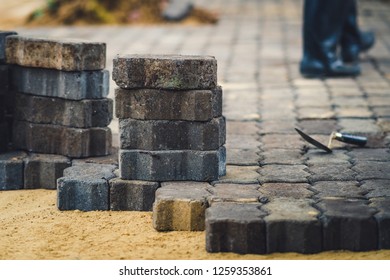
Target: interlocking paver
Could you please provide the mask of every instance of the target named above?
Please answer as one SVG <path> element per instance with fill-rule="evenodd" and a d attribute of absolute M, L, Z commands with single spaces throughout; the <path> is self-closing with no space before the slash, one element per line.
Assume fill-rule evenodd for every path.
<path fill-rule="evenodd" d="M 259 179 L 261 183 L 276 182 L 301 183 L 305 183 L 308 182 L 307 178 L 311 174 L 306 171 L 307 166 L 303 165 L 290 165 L 274 164 L 272 165 L 267 165 L 260 167 L 258 171 L 259 173 Z"/>
<path fill-rule="evenodd" d="M 325 181 L 350 181 L 355 179 L 356 175 L 355 171 L 352 168 L 352 164 L 322 164 L 320 165 L 316 165 L 309 168 L 310 175 L 309 180 L 310 182 Z"/>
<path fill-rule="evenodd" d="M 370 200 L 371 202 L 370 206 L 374 208 L 379 212 L 374 215 L 378 225 L 378 249 L 389 249 L 390 247 L 390 199 L 389 197 L 385 197 L 383 198 L 375 198 Z"/>
<path fill-rule="evenodd" d="M 366 180 L 362 182 L 361 187 L 367 194 L 365 195 L 367 198 L 384 197 L 390 197 L 390 180 L 382 179 L 377 179 L 375 178 L 371 180 Z"/>
<path fill-rule="evenodd" d="M 367 192 L 362 189 L 358 187 L 358 182 L 354 181 L 321 181 L 314 183 L 311 189 L 316 192 L 316 198 L 337 197 L 343 197 L 364 198 L 364 194 Z"/>
<path fill-rule="evenodd" d="M 258 202 L 260 193 L 259 193 L 258 189 L 260 185 L 258 184 L 236 184 L 222 183 L 218 183 L 213 186 L 208 188 L 209 193 L 210 191 L 209 203 L 211 204 L 217 202 L 222 202 L 253 203 Z"/>
<path fill-rule="evenodd" d="M 259 190 L 260 194 L 260 199 L 267 199 L 267 200 L 280 197 L 292 198 L 296 199 L 309 198 L 313 196 L 314 192 L 309 189 L 310 185 L 306 183 L 265 183 L 260 186 Z"/>

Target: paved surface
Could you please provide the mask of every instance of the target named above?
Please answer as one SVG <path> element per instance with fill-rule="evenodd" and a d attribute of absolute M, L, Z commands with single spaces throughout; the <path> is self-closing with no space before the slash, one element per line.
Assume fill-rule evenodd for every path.
<path fill-rule="evenodd" d="M 294 0 L 241 0 L 196 0 L 197 5 L 207 5 L 221 14 L 220 24 L 212 26 L 135 26 L 73 27 L 18 29 L 20 35 L 27 35 L 86 38 L 95 41 L 107 42 L 108 49 L 107 68 L 112 71 L 112 60 L 116 54 L 136 53 L 141 54 L 201 54 L 214 55 L 218 61 L 218 78 L 224 93 L 224 114 L 227 119 L 227 176 L 221 179 L 221 183 L 238 184 L 255 184 L 262 202 L 271 201 L 262 209 L 267 212 L 268 237 L 273 236 L 271 231 L 282 227 L 277 221 L 283 220 L 290 229 L 306 218 L 298 212 L 313 210 L 317 219 L 323 226 L 323 232 L 311 237 L 314 241 L 323 237 L 322 246 L 304 244 L 297 250 L 293 238 L 266 240 L 268 251 L 300 250 L 304 252 L 311 252 L 326 249 L 370 250 L 389 246 L 388 226 L 390 195 L 390 32 L 390 6 L 375 2 L 360 1 L 361 25 L 376 31 L 377 42 L 373 50 L 361 56 L 362 75 L 356 78 L 315 80 L 303 79 L 297 70 L 301 54 L 301 17 L 302 1 Z M 333 154 L 326 154 L 302 141 L 294 131 L 296 126 L 326 144 L 331 131 L 335 130 L 364 135 L 370 140 L 364 149 L 337 143 Z M 340 228 L 339 238 L 332 235 L 342 222 L 349 221 L 351 226 L 343 232 Z M 340 236 L 348 236 L 353 231 L 356 242 L 344 241 Z M 118 130 L 118 123 L 115 119 L 111 125 L 115 134 Z M 116 85 L 111 81 L 110 98 Z M 301 210 L 289 212 L 283 206 Z M 278 247 L 280 241 L 286 241 L 286 246 Z M 364 228 L 372 228 L 369 234 Z M 297 207 L 298 202 L 306 207 Z M 311 216 L 306 219 L 313 222 Z"/>

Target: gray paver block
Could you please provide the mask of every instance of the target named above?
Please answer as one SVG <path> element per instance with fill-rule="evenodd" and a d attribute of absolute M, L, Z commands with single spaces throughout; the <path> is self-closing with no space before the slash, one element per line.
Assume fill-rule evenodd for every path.
<path fill-rule="evenodd" d="M 182 231 L 201 231 L 205 229 L 205 213 L 207 206 L 208 208 L 207 197 L 211 194 L 206 190 L 210 186 L 208 183 L 184 181 L 182 182 L 171 182 L 161 183 L 161 187 L 156 192 L 156 198 L 153 207 L 153 225 L 156 230 L 161 231 L 169 231 L 173 230 Z"/>
<path fill-rule="evenodd" d="M 309 150 L 305 155 L 306 159 L 307 157 L 307 162 L 306 162 L 308 166 L 328 165 L 337 164 L 350 164 L 350 157 L 346 153 L 344 150 L 333 150 L 331 154 L 330 154 L 318 149 L 312 149 L 314 150 Z"/>
<path fill-rule="evenodd" d="M 93 99 L 100 99 L 106 97 L 109 92 L 109 73 L 107 70 L 91 71 L 73 71 L 69 72 L 50 69 L 36 68 L 13 66 L 12 69 L 12 73 L 11 84 L 13 89 L 19 92 L 41 96 L 55 97 L 72 100 Z"/>
<path fill-rule="evenodd" d="M 258 136 L 254 135 L 246 134 L 241 135 L 237 134 L 231 134 L 227 136 L 226 142 L 226 146 L 228 150 L 233 149 L 257 149 L 260 145 L 260 143 L 258 139 Z"/>
<path fill-rule="evenodd" d="M 322 198 L 329 197 L 335 197 L 356 198 L 364 198 L 365 191 L 358 187 L 358 182 L 354 181 L 321 181 L 316 183 L 311 187 L 316 193 L 316 197 Z"/>
<path fill-rule="evenodd" d="M 377 210 L 367 205 L 368 201 L 360 199 L 340 198 L 327 198 L 315 204 L 322 213 L 320 217 L 323 229 L 323 250 L 342 250 L 361 251 L 374 250 L 378 248 L 378 231 L 376 222 L 373 216 Z"/>
<path fill-rule="evenodd" d="M 257 165 L 258 164 L 260 160 L 260 156 L 256 154 L 258 153 L 257 149 L 234 149 L 230 148 L 229 150 L 228 148 L 227 159 L 227 164 L 232 165 L 246 166 L 250 166 Z M 229 139 L 229 135 L 228 134 L 227 139 Z"/>
<path fill-rule="evenodd" d="M 368 193 L 365 196 L 368 198 L 385 197 L 390 197 L 390 180 L 372 179 L 374 180 L 367 180 L 362 182 L 361 189 Z"/>
<path fill-rule="evenodd" d="M 379 212 L 374 216 L 378 226 L 378 233 L 379 235 L 378 240 L 379 244 L 378 245 L 378 249 L 390 249 L 390 199 L 389 197 L 386 197 L 382 198 L 375 198 L 370 200 L 371 204 L 369 205 L 374 208 Z"/>
<path fill-rule="evenodd" d="M 5 55 L 6 45 L 6 37 L 12 35 L 17 35 L 17 33 L 13 31 L 0 31 L 0 63 L 5 63 L 6 53 Z"/>
<path fill-rule="evenodd" d="M 208 190 L 210 192 L 209 203 L 210 204 L 217 202 L 227 202 L 248 203 L 254 203 L 259 202 L 259 196 L 260 194 L 258 190 L 260 186 L 259 184 L 246 184 L 216 183 L 213 187 L 209 187 Z"/>
<path fill-rule="evenodd" d="M 336 131 L 340 128 L 337 124 L 336 120 L 304 120 L 300 122 L 299 123 L 299 127 L 306 133 L 311 135 L 314 134 L 321 134 L 330 135 L 332 131 Z"/>
<path fill-rule="evenodd" d="M 263 165 L 272 164 L 289 164 L 287 165 L 303 164 L 304 162 L 304 157 L 302 157 L 301 151 L 297 150 L 289 149 L 268 149 L 268 150 L 261 153 L 260 153 L 263 158 L 261 161 L 262 166 Z"/>
<path fill-rule="evenodd" d="M 347 133 L 359 135 L 374 135 L 381 134 L 381 130 L 377 124 L 375 124 L 374 120 L 370 119 L 348 119 L 344 118 L 346 119 L 340 119 L 338 124 L 342 127 L 341 131 Z"/>
<path fill-rule="evenodd" d="M 115 178 L 110 181 L 110 210 L 119 211 L 151 211 L 155 197 L 155 192 L 160 186 L 158 182 L 141 181 L 127 180 L 123 180 L 119 178 Z"/>
<path fill-rule="evenodd" d="M 122 179 L 135 180 L 158 181 L 180 181 L 184 180 L 197 181 L 213 181 L 224 175 L 226 160 L 226 150 L 222 146 L 219 150 L 211 151 L 180 150 L 160 151 L 130 150 L 120 150 L 119 155 L 120 175 Z"/>
<path fill-rule="evenodd" d="M 211 90 L 191 90 L 179 91 L 151 89 L 124 89 L 118 88 L 115 90 L 116 110 L 116 117 L 123 119 L 158 120 L 176 120 L 199 121 L 208 121 L 213 118 L 222 116 L 222 88 L 218 87 Z"/>
<path fill-rule="evenodd" d="M 57 179 L 63 176 L 63 170 L 71 166 L 71 162 L 69 158 L 62 156 L 58 155 L 40 154 L 32 154 L 24 158 L 24 189 L 36 189 L 40 188 L 47 189 L 56 189 Z"/>
<path fill-rule="evenodd" d="M 113 113 L 113 101 L 107 98 L 103 99 L 74 101 L 58 98 L 52 98 L 28 95 L 18 93 L 16 96 L 16 100 L 15 119 L 25 121 L 42 124 L 52 124 L 72 127 L 76 128 L 105 127 L 109 125 L 112 119 Z"/>
<path fill-rule="evenodd" d="M 262 254 L 266 253 L 266 232 L 264 218 L 266 216 L 265 212 L 261 210 L 261 204 L 257 203 L 215 203 L 206 210 L 206 250 L 209 252 L 231 252 L 243 254 L 251 253 Z"/>
<path fill-rule="evenodd" d="M 23 152 L 9 152 L 4 154 L 0 154 L 0 190 L 10 190 L 23 189 L 23 173 L 24 165 L 23 160 L 27 155 Z"/>
<path fill-rule="evenodd" d="M 219 178 L 218 183 L 223 183 L 244 184 L 254 184 L 258 183 L 258 179 L 259 175 L 257 172 L 258 166 L 243 166 L 227 165 L 226 168 L 226 173 L 224 177 Z"/>
<path fill-rule="evenodd" d="M 309 171 L 312 175 L 309 176 L 309 182 L 326 181 L 351 181 L 355 180 L 356 176 L 356 172 L 351 169 L 351 164 L 320 164 L 313 166 L 309 167 Z"/>
<path fill-rule="evenodd" d="M 390 166 L 388 162 L 384 162 L 364 161 L 359 161 L 353 168 L 353 169 L 357 174 L 357 178 L 360 182 L 362 180 L 375 179 L 390 179 Z"/>
<path fill-rule="evenodd" d="M 124 119 L 119 121 L 120 147 L 124 149 L 157 150 L 215 150 L 225 144 L 226 134 L 224 117 L 215 118 L 208 122 L 171 121 L 161 120 L 144 120 Z"/>
<path fill-rule="evenodd" d="M 287 149 L 302 150 L 305 144 L 300 138 L 301 137 L 297 134 L 265 134 L 261 139 L 262 147 L 264 151 L 268 151 L 272 149 Z"/>
<path fill-rule="evenodd" d="M 53 69 L 68 71 L 95 70 L 100 70 L 105 68 L 106 52 L 106 43 L 99 43 L 68 39 L 60 39 L 36 38 L 13 35 L 6 38 L 6 59 L 7 63 L 30 67 L 48 68 Z"/>
<path fill-rule="evenodd" d="M 254 121 L 228 121 L 226 125 L 227 127 L 227 134 L 230 135 L 236 134 L 241 135 L 257 135 L 259 128 L 258 123 Z"/>
<path fill-rule="evenodd" d="M 1 134 L 0 141 L 0 153 L 3 152 L 5 152 L 8 148 L 9 137 L 8 134 L 8 123 L 4 121 L 1 121 L 0 124 L 0 136 Z M 1 116 L 0 118 L 1 120 Z"/>
<path fill-rule="evenodd" d="M 7 90 L 9 89 L 10 79 L 9 70 L 9 66 L 7 65 L 1 65 L 0 63 L 0 95 L 4 95 Z"/>
<path fill-rule="evenodd" d="M 307 167 L 304 165 L 266 165 L 259 168 L 258 171 L 259 175 L 259 179 L 261 183 L 268 183 L 272 182 L 275 183 L 279 182 L 290 183 L 305 183 L 308 181 L 307 178 L 311 174 L 306 171 Z"/>
<path fill-rule="evenodd" d="M 351 158 L 356 162 L 363 161 L 390 161 L 390 154 L 389 149 L 354 149 L 348 153 Z"/>
<path fill-rule="evenodd" d="M 335 117 L 335 113 L 328 107 L 305 107 L 301 108 L 298 108 L 298 119 L 300 120 L 304 120 L 323 119 L 334 119 Z"/>
<path fill-rule="evenodd" d="M 73 158 L 80 158 L 84 157 L 108 155 L 111 150 L 112 137 L 110 128 L 89 128 L 85 129 L 60 126 L 56 125 L 38 124 L 20 121 L 15 121 L 13 128 L 13 144 L 14 148 L 26 150 L 31 152 L 63 155 Z"/>
<path fill-rule="evenodd" d="M 309 199 L 277 198 L 273 198 L 271 201 L 264 205 L 263 210 L 269 214 L 264 219 L 266 223 L 267 253 L 282 252 L 316 253 L 322 250 L 322 240 L 321 225 L 317 217 L 319 213 L 312 205 L 313 201 Z"/>
<path fill-rule="evenodd" d="M 309 198 L 315 194 L 309 189 L 310 185 L 306 183 L 264 183 L 259 189 L 260 195 L 260 199 L 266 199 L 268 200 L 280 197 L 292 198 L 296 199 Z"/>
<path fill-rule="evenodd" d="M 214 89 L 217 85 L 217 62 L 215 58 L 211 56 L 197 56 L 165 55 L 118 55 L 114 60 L 112 78 L 120 88 L 146 88 L 169 89 Z"/>
<path fill-rule="evenodd" d="M 57 180 L 57 206 L 59 210 L 79 210 L 84 211 L 105 210 L 109 210 L 109 180 L 115 177 L 114 172 L 116 166 L 112 165 L 94 164 L 91 163 L 87 164 L 81 164 L 64 169 L 64 176 Z"/>

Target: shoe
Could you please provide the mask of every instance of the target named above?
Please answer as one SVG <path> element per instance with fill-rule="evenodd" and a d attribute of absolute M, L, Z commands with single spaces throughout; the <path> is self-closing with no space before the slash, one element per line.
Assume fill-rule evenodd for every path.
<path fill-rule="evenodd" d="M 353 62 L 357 62 L 359 58 L 359 53 L 367 51 L 374 46 L 375 42 L 375 36 L 373 32 L 364 32 L 360 31 L 358 43 L 354 44 L 350 44 L 349 46 L 344 46 L 341 51 L 341 56 L 343 61 L 347 63 Z"/>
<path fill-rule="evenodd" d="M 358 64 L 346 65 L 341 60 L 337 60 L 327 65 L 325 65 L 320 61 L 312 59 L 313 60 L 303 59 L 300 64 L 300 73 L 306 78 L 315 78 L 338 77 L 353 77 L 359 75 L 361 72 L 360 68 Z"/>

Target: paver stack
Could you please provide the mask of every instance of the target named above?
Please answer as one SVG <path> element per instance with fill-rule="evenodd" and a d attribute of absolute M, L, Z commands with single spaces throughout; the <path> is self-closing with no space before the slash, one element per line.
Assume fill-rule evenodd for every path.
<path fill-rule="evenodd" d="M 16 187 L 4 182 L 3 189 L 36 188 L 56 188 L 56 179 L 63 175 L 63 170 L 71 165 L 71 159 L 108 155 L 111 151 L 112 134 L 108 126 L 112 119 L 113 107 L 113 101 L 107 98 L 109 82 L 109 74 L 107 70 L 103 70 L 105 66 L 105 51 L 106 47 L 104 43 L 93 43 L 71 40 L 45 39 L 18 36 L 10 33 L 4 41 L 5 60 L 9 69 L 9 88 L 12 93 L 13 101 L 12 149 L 25 151 L 30 153 L 14 152 L 3 154 L 0 159 L 0 163 L 5 166 L 13 166 L 17 165 L 20 182 Z"/>
<path fill-rule="evenodd" d="M 113 79 L 120 88 L 116 89 L 116 114 L 119 119 L 120 148 L 119 157 L 120 177 L 125 180 L 161 181 L 215 181 L 220 176 L 225 174 L 225 164 L 226 152 L 224 147 L 226 134 L 225 120 L 222 114 L 222 90 L 217 84 L 217 63 L 214 57 L 204 56 L 125 55 L 114 58 Z"/>

